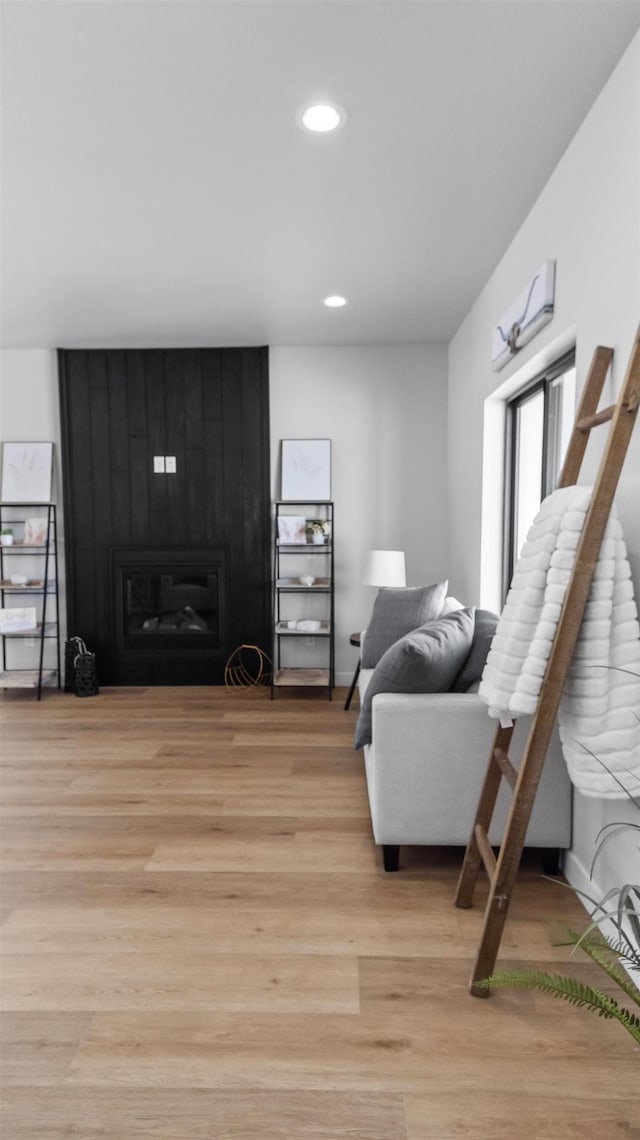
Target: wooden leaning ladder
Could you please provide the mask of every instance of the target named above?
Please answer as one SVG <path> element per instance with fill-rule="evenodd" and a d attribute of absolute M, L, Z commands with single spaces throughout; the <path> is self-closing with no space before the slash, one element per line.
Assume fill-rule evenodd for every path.
<path fill-rule="evenodd" d="M 576 484 L 592 427 L 611 421 L 608 438 L 601 461 L 542 684 L 536 713 L 533 718 L 518 771 L 507 754 L 514 727 L 497 727 L 471 835 L 459 879 L 455 899 L 456 906 L 470 908 L 479 871 L 483 864 L 491 884 L 481 938 L 470 983 L 471 994 L 488 997 L 490 988 L 477 985 L 493 973 L 511 897 L 516 881 L 529 821 L 566 678 L 570 667 L 601 544 L 640 403 L 640 329 L 634 342 L 625 378 L 617 403 L 597 413 L 597 407 L 614 350 L 604 347 L 596 347 L 558 484 L 559 488 Z M 488 834 L 502 778 L 506 779 L 514 792 L 498 858 L 494 854 Z"/>

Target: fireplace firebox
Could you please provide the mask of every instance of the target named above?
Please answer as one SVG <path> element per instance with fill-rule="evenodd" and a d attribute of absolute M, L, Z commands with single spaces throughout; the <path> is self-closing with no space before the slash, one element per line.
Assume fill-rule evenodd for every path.
<path fill-rule="evenodd" d="M 123 596 L 122 609 L 125 636 L 143 636 L 204 634 L 217 637 L 219 612 L 218 593 L 218 572 L 205 573 L 169 570 L 142 573 L 133 569 L 124 571 L 122 575 Z"/>
<path fill-rule="evenodd" d="M 112 550 L 112 574 L 113 610 L 115 625 L 113 640 L 117 655 L 125 664 L 154 658 L 177 661 L 199 660 L 203 655 L 213 656 L 224 647 L 225 583 L 225 557 L 222 549 L 167 548 L 163 549 L 118 548 Z"/>

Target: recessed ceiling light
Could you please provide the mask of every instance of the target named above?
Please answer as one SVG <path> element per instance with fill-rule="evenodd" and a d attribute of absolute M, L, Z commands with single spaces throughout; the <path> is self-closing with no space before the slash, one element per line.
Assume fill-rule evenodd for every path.
<path fill-rule="evenodd" d="M 330 133 L 343 126 L 346 119 L 346 113 L 344 109 L 336 104 L 314 104 L 303 108 L 297 113 L 298 124 L 308 131 L 315 133 Z"/>
<path fill-rule="evenodd" d="M 333 295 L 325 298 L 323 304 L 328 307 L 334 308 L 343 307 L 347 303 L 346 298 L 338 295 Z"/>

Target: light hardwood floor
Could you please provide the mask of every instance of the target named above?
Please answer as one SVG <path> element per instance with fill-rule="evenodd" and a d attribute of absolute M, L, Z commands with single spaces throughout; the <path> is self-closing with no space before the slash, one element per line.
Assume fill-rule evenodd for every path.
<path fill-rule="evenodd" d="M 2 971 L 3 1135 L 8 1140 L 130 1140 L 298 1140 L 637 1140 L 640 1136 L 640 1052 L 622 1028 L 540 995 L 505 990 L 485 1000 L 470 997 L 467 986 L 481 918 L 481 905 L 468 912 L 452 906 L 461 851 L 402 849 L 400 874 L 385 874 L 370 832 L 361 755 L 351 750 L 355 712 L 318 694 L 279 693 L 192 689 L 114 689 L 85 700 L 49 692 L 41 703 L 16 692 L 0 695 L 2 782 Z M 539 962 L 561 969 L 568 952 L 553 945 L 548 918 L 585 916 L 570 892 L 541 878 L 537 862 L 527 859 L 505 932 L 501 962 Z M 572 972 L 601 981 L 593 966 L 573 960 Z"/>

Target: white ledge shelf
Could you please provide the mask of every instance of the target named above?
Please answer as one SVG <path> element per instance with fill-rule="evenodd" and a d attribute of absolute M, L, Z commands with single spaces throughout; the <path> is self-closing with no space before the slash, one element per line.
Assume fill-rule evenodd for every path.
<path fill-rule="evenodd" d="M 325 636 L 329 636 L 330 632 L 330 627 L 329 622 L 321 622 L 320 627 L 316 629 L 301 629 L 289 627 L 286 621 L 281 621 L 276 624 L 276 633 L 280 635 L 289 635 L 302 637 Z"/>
<path fill-rule="evenodd" d="M 39 682 L 39 670 L 11 670 L 9 671 L 0 671 L 0 688 L 8 688 L 37 689 Z M 54 682 L 57 675 L 57 670 L 43 670 L 42 675 L 42 686 Z"/>
<path fill-rule="evenodd" d="M 277 671 L 274 680 L 274 686 L 318 687 L 327 687 L 329 684 L 329 670 L 325 669 L 303 668 L 283 668 Z"/>
<path fill-rule="evenodd" d="M 279 590 L 317 590 L 327 590 L 331 587 L 329 578 L 318 578 L 310 585 L 301 582 L 300 578 L 278 578 L 276 584 Z"/>

